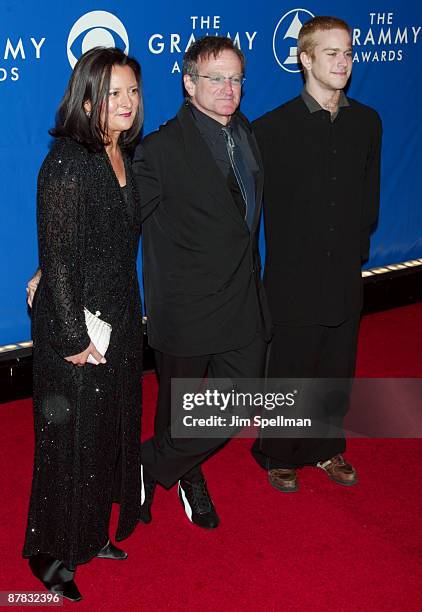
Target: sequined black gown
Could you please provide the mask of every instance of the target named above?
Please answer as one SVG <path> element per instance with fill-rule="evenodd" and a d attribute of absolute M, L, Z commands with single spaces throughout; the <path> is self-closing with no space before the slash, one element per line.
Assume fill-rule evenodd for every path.
<path fill-rule="evenodd" d="M 141 379 L 141 309 L 136 267 L 136 260 L 140 230 L 140 214 L 129 164 L 125 160 L 127 183 L 125 191 L 121 189 L 105 151 L 94 155 L 70 138 L 57 140 L 44 162 L 39 175 L 37 212 L 40 264 L 42 276 L 33 304 L 35 461 L 24 556 L 45 552 L 62 561 L 71 569 L 95 556 L 109 538 L 108 527 L 112 501 L 120 501 L 120 517 L 116 536 L 118 540 L 126 538 L 137 525 L 140 501 L 139 465 L 140 453 Z M 91 312 L 100 311 L 101 317 L 112 325 L 111 342 L 106 355 L 107 365 L 76 367 L 63 358 L 82 352 L 89 344 L 83 313 L 84 304 Z"/>

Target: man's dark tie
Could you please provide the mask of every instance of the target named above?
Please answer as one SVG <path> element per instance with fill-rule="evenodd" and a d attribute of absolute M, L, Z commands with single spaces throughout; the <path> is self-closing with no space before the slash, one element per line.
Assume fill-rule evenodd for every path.
<path fill-rule="evenodd" d="M 232 136 L 232 127 L 226 126 L 222 128 L 225 137 L 228 154 L 233 171 L 246 206 L 246 212 L 245 219 L 250 230 L 251 229 L 253 222 L 255 210 L 255 182 L 253 174 L 244 161 L 240 147 L 236 145 Z"/>

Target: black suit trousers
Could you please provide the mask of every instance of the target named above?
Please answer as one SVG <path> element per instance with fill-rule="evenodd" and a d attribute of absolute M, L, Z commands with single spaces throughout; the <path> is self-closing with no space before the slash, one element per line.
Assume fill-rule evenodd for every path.
<path fill-rule="evenodd" d="M 268 378 L 337 378 L 348 379 L 354 377 L 358 331 L 360 319 L 360 315 L 349 319 L 337 326 L 333 327 L 318 325 L 301 326 L 285 325 L 275 325 L 273 338 L 269 351 Z M 264 469 L 299 467 L 306 465 L 314 465 L 318 462 L 330 459 L 337 454 L 344 452 L 346 446 L 344 437 L 328 438 L 258 438 L 252 448 L 253 457 Z M 343 417 L 348 406 L 340 406 L 340 410 Z"/>
<path fill-rule="evenodd" d="M 211 454 L 224 444 L 226 440 L 219 438 L 208 439 L 202 438 L 171 438 L 171 378 L 196 378 L 201 379 L 206 376 L 210 378 L 230 378 L 234 379 L 263 377 L 268 343 L 264 340 L 263 333 L 259 331 L 252 342 L 245 347 L 216 354 L 188 357 L 173 356 L 159 351 L 155 351 L 156 366 L 159 379 L 159 390 L 155 423 L 155 435 L 141 445 L 141 459 L 144 467 L 154 479 L 167 488 L 171 487 L 183 476 L 189 477 L 200 471 L 200 464 Z"/>

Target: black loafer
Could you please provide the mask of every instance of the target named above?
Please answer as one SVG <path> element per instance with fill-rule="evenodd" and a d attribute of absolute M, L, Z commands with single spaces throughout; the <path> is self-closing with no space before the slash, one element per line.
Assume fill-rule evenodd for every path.
<path fill-rule="evenodd" d="M 96 556 L 98 558 L 108 559 L 115 560 L 123 560 L 127 559 L 128 555 L 126 552 L 118 548 L 113 544 L 109 540 L 106 545 L 102 548 Z"/>

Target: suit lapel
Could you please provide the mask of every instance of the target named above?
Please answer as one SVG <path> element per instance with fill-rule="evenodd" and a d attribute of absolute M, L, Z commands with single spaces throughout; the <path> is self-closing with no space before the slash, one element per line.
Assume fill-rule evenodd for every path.
<path fill-rule="evenodd" d="M 263 164 L 262 158 L 254 135 L 247 121 L 242 114 L 238 115 L 243 122 L 247 133 L 249 145 L 254 156 L 259 169 L 256 179 L 256 187 L 255 191 L 256 195 L 255 210 L 254 218 L 251 230 L 251 235 L 256 229 L 259 221 L 261 210 L 263 194 L 264 177 Z"/>
<path fill-rule="evenodd" d="M 201 136 L 191 112 L 188 107 L 184 104 L 178 112 L 177 117 L 182 129 L 185 149 L 186 159 L 192 170 L 193 175 L 200 183 L 203 187 L 204 193 L 211 193 L 213 197 L 224 210 L 238 223 L 248 229 L 240 214 L 231 194 L 225 179 L 212 156 L 211 152 Z"/>

